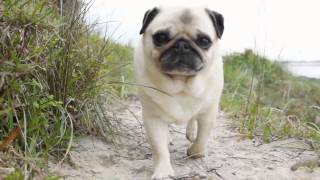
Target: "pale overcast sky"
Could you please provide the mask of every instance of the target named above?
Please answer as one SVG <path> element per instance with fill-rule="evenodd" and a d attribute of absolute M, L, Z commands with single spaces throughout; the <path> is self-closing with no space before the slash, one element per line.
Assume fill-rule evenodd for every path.
<path fill-rule="evenodd" d="M 320 1 L 318 0 L 221 0 L 93 0 L 94 2 L 89 13 L 89 18 L 91 21 L 99 17 L 99 22 L 110 21 L 108 28 L 109 33 L 113 31 L 116 26 L 118 28 L 113 37 L 120 38 L 119 41 L 124 43 L 131 42 L 135 44 L 138 38 L 143 16 L 146 10 L 158 5 L 166 5 L 173 6 L 186 5 L 195 6 L 204 5 L 223 14 L 225 18 L 225 31 L 222 40 L 223 48 L 225 52 L 243 51 L 243 49 L 248 48 L 256 49 L 261 54 L 275 59 L 292 60 L 320 60 Z"/>

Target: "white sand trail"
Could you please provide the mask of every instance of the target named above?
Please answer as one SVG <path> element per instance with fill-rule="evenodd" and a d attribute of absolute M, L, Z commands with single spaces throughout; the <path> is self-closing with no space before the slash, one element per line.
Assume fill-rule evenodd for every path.
<path fill-rule="evenodd" d="M 245 179 L 254 179 L 295 180 L 306 179 L 304 180 L 320 179 L 320 168 L 298 168 L 295 172 L 289 168 L 298 161 L 316 158 L 315 152 L 308 150 L 308 147 L 302 140 L 290 139 L 282 141 L 277 141 L 267 144 L 260 144 L 251 140 L 247 139 L 242 135 L 232 126 L 232 122 L 221 112 L 213 130 L 213 136 L 209 144 L 207 156 L 201 159 L 188 159 L 186 156 L 186 150 L 189 145 L 188 141 L 185 137 L 185 127 L 173 126 L 169 129 L 173 142 L 170 147 L 172 163 L 177 177 L 170 179 L 224 179 L 228 180 Z M 150 148 L 146 140 L 141 118 L 141 108 L 140 103 L 136 100 L 126 101 L 124 106 L 115 107 L 109 112 L 115 112 L 117 118 L 112 121 L 118 125 L 118 130 L 115 134 L 116 143 L 107 142 L 95 137 L 87 137 L 78 139 L 74 144 L 70 156 L 72 166 L 68 162 L 59 167 L 54 169 L 54 164 L 51 164 L 51 170 L 69 180 L 142 180 L 150 178 L 152 171 L 152 160 Z"/>

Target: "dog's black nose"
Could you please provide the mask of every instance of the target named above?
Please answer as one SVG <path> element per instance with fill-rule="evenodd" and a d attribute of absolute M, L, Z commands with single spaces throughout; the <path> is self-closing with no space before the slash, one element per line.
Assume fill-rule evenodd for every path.
<path fill-rule="evenodd" d="M 175 46 L 175 50 L 180 53 L 186 52 L 190 51 L 191 48 L 189 43 L 185 40 L 181 39 L 183 40 L 180 40 L 176 41 Z"/>

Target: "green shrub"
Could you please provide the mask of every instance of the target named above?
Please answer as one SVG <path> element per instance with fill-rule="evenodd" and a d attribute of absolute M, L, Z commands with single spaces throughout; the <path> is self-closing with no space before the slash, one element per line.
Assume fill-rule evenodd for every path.
<path fill-rule="evenodd" d="M 3 14 L 0 18 L 0 140 L 4 139 L 14 128 L 21 127 L 22 135 L 13 144 L 17 151 L 24 156 L 25 168 L 31 172 L 33 168 L 46 161 L 39 161 L 50 154 L 62 158 L 71 146 L 72 138 L 75 133 L 89 133 L 109 136 L 112 132 L 112 126 L 104 114 L 103 105 L 111 95 L 121 95 L 124 88 L 107 82 L 113 81 L 130 80 L 132 73 L 131 69 L 125 65 L 130 64 L 132 56 L 132 48 L 115 43 L 109 38 L 102 38 L 95 32 L 94 27 L 86 24 L 84 17 L 88 7 L 80 1 L 72 0 L 78 6 L 64 7 L 64 11 L 67 11 L 65 16 L 61 16 L 55 0 L 5 0 L 0 4 Z"/>

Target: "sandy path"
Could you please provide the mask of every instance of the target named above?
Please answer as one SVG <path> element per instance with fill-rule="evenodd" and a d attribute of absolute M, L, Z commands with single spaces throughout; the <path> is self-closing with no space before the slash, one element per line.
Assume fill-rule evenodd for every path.
<path fill-rule="evenodd" d="M 194 160 L 186 158 L 186 150 L 189 144 L 185 137 L 185 127 L 172 126 L 170 132 L 173 142 L 170 146 L 171 157 L 173 166 L 177 177 L 171 179 L 225 179 L 229 180 L 240 179 L 300 179 L 320 179 L 320 168 L 300 168 L 295 171 L 290 170 L 290 167 L 297 162 L 302 160 L 316 158 L 315 154 L 307 148 L 303 141 L 292 139 L 285 140 L 262 145 L 252 140 L 246 139 L 233 128 L 231 122 L 221 113 L 214 129 L 206 158 Z M 88 137 L 77 139 L 71 153 L 70 158 L 72 163 L 66 163 L 59 167 L 56 167 L 51 163 L 51 171 L 59 174 L 68 180 L 82 179 L 87 180 L 101 179 L 106 180 L 125 180 L 129 179 L 144 180 L 150 177 L 152 170 L 151 151 L 145 137 L 143 128 L 141 125 L 141 107 L 137 100 L 126 102 L 124 106 L 116 107 L 116 118 L 114 117 L 113 123 L 117 125 L 119 133 L 115 133 L 116 143 L 108 143 L 97 138 L 93 137 Z"/>

